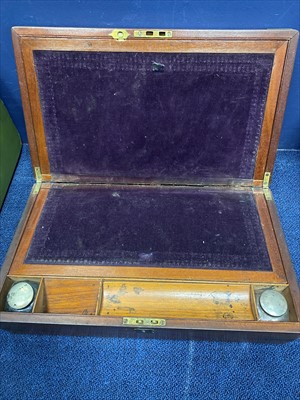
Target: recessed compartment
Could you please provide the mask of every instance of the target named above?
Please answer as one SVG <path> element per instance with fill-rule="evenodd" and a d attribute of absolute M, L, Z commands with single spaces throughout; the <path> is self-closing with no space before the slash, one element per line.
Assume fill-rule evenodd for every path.
<path fill-rule="evenodd" d="M 250 285 L 243 285 L 212 283 L 176 283 L 156 282 L 134 281 L 106 281 L 103 285 L 103 293 L 102 306 L 100 310 L 100 315 L 105 316 L 140 317 L 163 318 L 189 318 L 209 320 L 254 320 L 254 316 L 252 311 L 250 291 Z"/>
<path fill-rule="evenodd" d="M 3 287 L 0 294 L 0 311 L 15 312 L 34 312 L 34 310 L 38 296 L 41 284 L 41 278 L 24 277 L 20 277 L 8 276 L 5 280 Z M 16 304 L 19 303 L 19 307 L 14 310 L 10 308 L 7 301 L 8 295 L 12 287 L 19 283 L 24 283 L 30 289 L 32 293 L 27 292 L 24 297 L 24 288 L 20 287 L 14 294 L 14 296 L 17 300 Z M 24 302 L 23 306 L 22 306 L 21 302 Z"/>
<path fill-rule="evenodd" d="M 289 287 L 286 285 L 252 285 L 252 295 L 253 307 L 255 315 L 257 320 L 262 321 L 284 322 L 297 321 L 297 318 L 292 298 Z"/>
<path fill-rule="evenodd" d="M 42 283 L 42 287 L 41 287 L 34 311 L 36 313 L 70 314 L 95 315 L 96 313 L 98 302 L 98 298 L 101 293 L 101 280 L 97 279 L 84 279 L 68 278 L 64 279 L 52 278 L 45 278 Z"/>

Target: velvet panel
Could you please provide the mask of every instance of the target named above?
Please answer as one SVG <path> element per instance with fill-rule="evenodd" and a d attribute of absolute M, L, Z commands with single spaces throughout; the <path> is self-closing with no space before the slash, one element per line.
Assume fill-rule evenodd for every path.
<path fill-rule="evenodd" d="M 200 182 L 204 179 L 252 179 L 260 137 L 273 61 L 273 54 L 235 54 L 96 52 L 35 50 L 34 57 L 51 173 L 96 177 L 123 181 L 129 178 L 144 181 L 158 180 L 164 182 Z"/>
<path fill-rule="evenodd" d="M 191 188 L 128 187 L 122 186 L 109 187 L 97 186 L 56 186 L 50 190 L 28 252 L 25 263 L 72 264 L 98 265 L 145 266 L 160 267 L 268 271 L 272 270 L 268 253 L 253 194 L 250 190 L 237 191 L 221 189 Z"/>

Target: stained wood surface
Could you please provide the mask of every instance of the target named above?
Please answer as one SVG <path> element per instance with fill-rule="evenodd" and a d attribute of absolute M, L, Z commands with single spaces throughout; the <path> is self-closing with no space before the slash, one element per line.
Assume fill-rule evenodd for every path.
<path fill-rule="evenodd" d="M 269 148 L 271 143 L 273 130 L 273 125 L 278 99 L 278 97 L 284 65 L 288 43 L 289 42 L 284 42 L 281 47 L 280 47 L 275 51 L 274 60 L 268 93 L 261 135 L 256 161 L 254 176 L 254 180 L 263 180 L 265 171 L 270 171 L 266 169 L 266 165 L 268 154 Z"/>
<path fill-rule="evenodd" d="M 173 283 L 147 282 L 106 281 L 103 285 L 103 298 L 101 310 L 101 315 L 106 316 L 114 316 L 172 318 L 194 318 L 214 320 L 254 320 L 251 308 L 250 295 L 250 285 L 215 284 L 208 284 L 186 283 L 187 284 Z"/>
<path fill-rule="evenodd" d="M 183 30 L 177 29 L 172 29 L 173 35 L 173 39 L 183 38 L 194 39 L 196 40 L 201 38 L 210 39 L 220 39 L 224 40 L 229 39 L 235 40 L 246 39 L 256 39 L 261 40 L 262 38 L 268 40 L 288 40 L 298 32 L 293 29 L 274 29 L 252 30 L 193 30 L 187 29 Z M 109 40 L 111 40 L 110 34 L 114 28 L 83 28 L 61 27 L 31 27 L 18 26 L 11 28 L 14 34 L 26 37 L 34 37 L 38 36 L 43 37 L 66 37 L 68 38 L 76 36 L 81 38 L 100 37 Z M 131 35 L 127 40 L 137 40 L 132 36 L 135 30 L 153 30 L 149 28 L 125 28 Z M 155 30 L 167 30 L 164 28 L 159 29 L 152 29 Z M 140 40 L 149 40 L 147 39 L 137 39 Z"/>
<path fill-rule="evenodd" d="M 299 32 L 294 30 L 294 35 L 290 39 L 288 43 L 288 47 L 280 86 L 280 90 L 278 96 L 277 106 L 273 124 L 272 135 L 272 141 L 271 139 L 265 170 L 272 173 L 274 166 L 281 131 L 287 99 L 294 66 L 295 59 L 296 55 L 299 36 Z"/>
<path fill-rule="evenodd" d="M 95 315 L 97 302 L 99 293 L 99 280 L 93 280 L 85 279 L 87 280 L 65 279 L 52 279 L 44 278 L 44 285 L 45 309 L 47 313 L 64 314 L 72 314 Z"/>
<path fill-rule="evenodd" d="M 183 330 L 197 330 L 239 332 L 248 332 L 254 334 L 257 332 L 267 333 L 267 339 L 270 333 L 277 333 L 282 334 L 281 340 L 285 340 L 285 335 L 294 334 L 293 340 L 300 336 L 300 326 L 299 322 L 280 322 L 276 323 L 272 322 L 226 320 L 228 321 L 185 319 L 173 318 L 167 320 L 167 324 L 165 328 L 155 328 L 158 329 Z M 109 328 L 114 327 L 125 329 L 122 317 L 110 317 L 79 315 L 42 314 L 33 314 L 11 313 L 0 312 L 0 321 L 3 327 L 10 324 L 23 324 L 28 327 L 27 333 L 32 324 L 41 324 L 49 327 L 50 332 L 55 330 L 54 325 L 59 325 L 67 327 L 65 334 L 69 332 L 79 332 L 78 326 L 87 327 L 87 336 L 89 333 L 88 327 L 94 326 L 98 328 L 103 327 Z"/>
<path fill-rule="evenodd" d="M 255 198 L 263 232 L 267 247 L 273 271 L 284 280 L 286 281 L 286 276 L 283 267 L 282 261 L 279 250 L 278 245 L 273 227 L 272 221 L 269 213 L 267 203 L 265 197 L 262 193 L 256 193 Z"/>
<path fill-rule="evenodd" d="M 276 232 L 276 236 L 279 249 L 285 272 L 287 278 L 287 282 L 289 282 L 289 286 L 292 297 L 297 318 L 300 322 L 300 291 L 298 282 L 296 274 L 292 264 L 289 252 L 287 246 L 283 230 L 282 229 L 277 210 L 274 201 L 268 201 L 267 203 L 273 226 L 274 231 Z"/>
<path fill-rule="evenodd" d="M 50 166 L 47 147 L 42 114 L 41 109 L 41 105 L 39 92 L 37 78 L 34 65 L 33 54 L 32 49 L 25 42 L 25 44 L 21 41 L 23 59 L 24 61 L 24 68 L 26 77 L 27 89 L 27 98 L 30 104 L 31 113 L 33 122 L 33 128 L 35 136 L 35 141 L 38 155 L 39 165 L 42 174 L 45 175 L 50 175 Z M 29 136 L 29 147 L 31 147 L 31 136 Z M 34 145 L 32 150 L 33 154 L 35 152 Z M 43 180 L 46 180 L 44 176 L 43 176 Z"/>

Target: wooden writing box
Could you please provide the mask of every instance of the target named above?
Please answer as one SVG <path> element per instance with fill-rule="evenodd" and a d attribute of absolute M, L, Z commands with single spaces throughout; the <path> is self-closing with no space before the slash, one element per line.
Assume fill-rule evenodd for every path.
<path fill-rule="evenodd" d="M 4 327 L 19 324 L 63 325 L 152 329 L 157 333 L 164 329 L 238 333 L 252 335 L 256 332 L 295 338 L 299 333 L 300 307 L 299 291 L 269 186 L 277 148 L 299 33 L 293 30 L 239 31 L 161 31 L 90 29 L 31 28 L 13 27 L 13 40 L 33 167 L 37 180 L 2 270 L 1 317 Z M 30 312 L 7 310 L 7 296 L 16 281 L 35 282 L 37 288 Z"/>

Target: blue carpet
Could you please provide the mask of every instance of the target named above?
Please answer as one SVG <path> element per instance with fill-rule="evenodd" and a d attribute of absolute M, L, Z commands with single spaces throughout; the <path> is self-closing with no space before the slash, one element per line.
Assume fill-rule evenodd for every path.
<path fill-rule="evenodd" d="M 133 339 L 129 338 L 47 336 L 16 334 L 1 331 L 0 336 L 1 355 L 0 360 L 0 398 L 13 400 L 34 399 L 151 399 L 244 399 L 276 399 L 289 400 L 300 399 L 300 341 L 283 344 L 223 343 L 214 342 L 181 340 Z M 300 226 L 300 152 L 288 151 L 279 151 L 277 158 L 272 188 L 294 265 L 298 267 L 296 271 L 299 281 L 300 275 L 300 250 L 299 246 Z M 18 167 L 0 216 L 0 262 L 2 263 L 23 210 L 33 183 L 28 148 L 24 146 Z"/>

